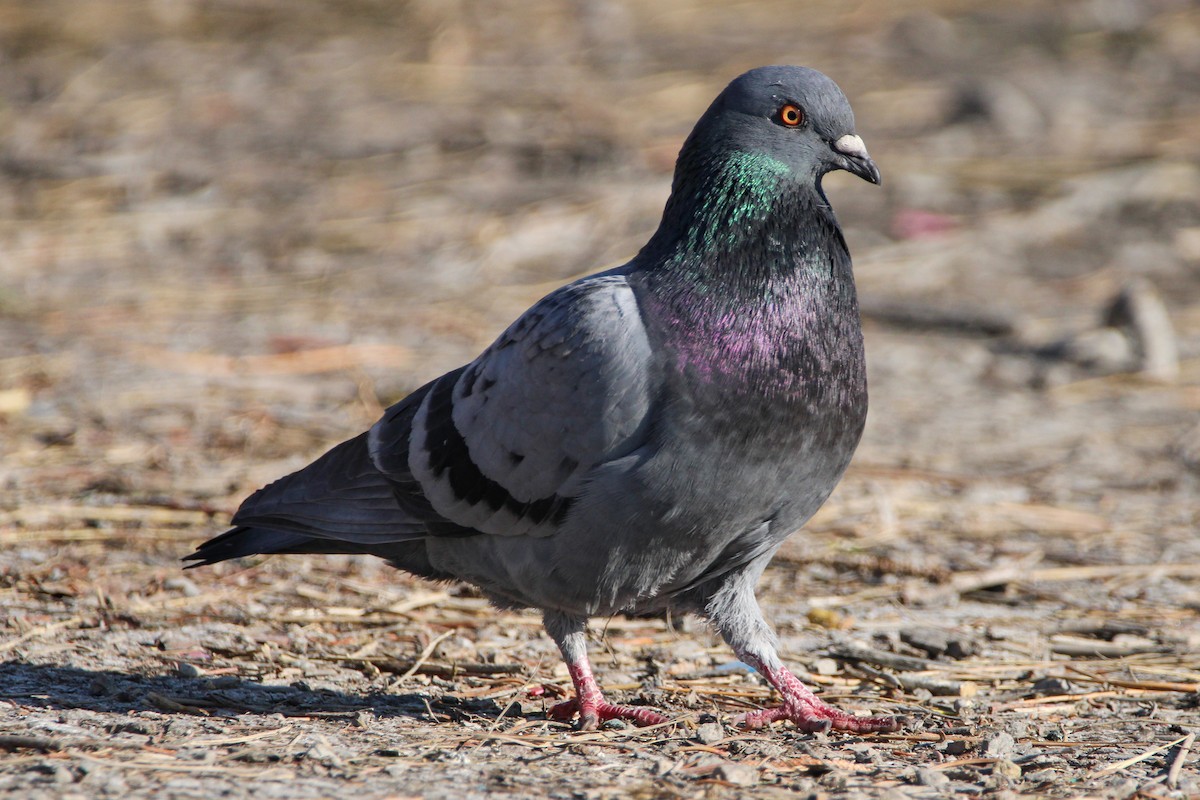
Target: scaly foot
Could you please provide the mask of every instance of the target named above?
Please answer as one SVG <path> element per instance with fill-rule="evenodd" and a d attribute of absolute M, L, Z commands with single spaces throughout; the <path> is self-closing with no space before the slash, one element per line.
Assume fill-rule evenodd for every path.
<path fill-rule="evenodd" d="M 901 729 L 901 721 L 895 717 L 859 717 L 837 709 L 819 700 L 817 704 L 798 702 L 785 702 L 782 706 L 748 712 L 737 718 L 736 722 L 751 730 L 758 729 L 778 720 L 791 720 L 799 730 L 807 732 L 825 732 L 831 729 L 857 733 L 872 733 L 893 732 Z"/>
<path fill-rule="evenodd" d="M 568 721 L 578 713 L 580 730 L 595 730 L 601 722 L 612 719 L 626 719 L 639 726 L 644 726 L 669 722 L 668 718 L 649 708 L 621 706 L 607 702 L 593 676 L 588 662 L 585 657 L 567 664 L 576 693 L 576 698 L 554 705 L 549 712 L 549 717 L 561 721 Z"/>
<path fill-rule="evenodd" d="M 736 721 L 748 729 L 757 729 L 779 720 L 791 720 L 799 730 L 809 732 L 823 732 L 831 729 L 857 733 L 873 733 L 894 732 L 902 727 L 902 720 L 895 717 L 859 717 L 836 708 L 821 700 L 785 667 L 767 668 L 757 659 L 747 655 L 742 656 L 744 661 L 754 667 L 779 691 L 784 701 L 782 706 L 744 713 Z"/>
<path fill-rule="evenodd" d="M 668 722 L 669 718 L 649 708 L 614 705 L 604 700 L 592 698 L 581 706 L 580 701 L 576 698 L 554 705 L 548 713 L 551 718 L 560 721 L 568 721 L 579 714 L 579 730 L 595 730 L 601 722 L 613 719 L 621 719 L 628 720 L 639 726 L 646 726 Z"/>

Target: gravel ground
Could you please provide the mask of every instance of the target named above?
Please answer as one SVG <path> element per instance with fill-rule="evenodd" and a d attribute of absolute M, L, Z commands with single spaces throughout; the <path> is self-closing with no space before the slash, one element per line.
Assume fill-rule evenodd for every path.
<path fill-rule="evenodd" d="M 1200 371 L 1200 5 L 1179 1 L 821 3 L 441 2 L 210 0 L 8 0 L 0 5 L 0 793 L 26 798 L 603 798 L 1200 797 Z M 905 733 L 868 737 L 739 731 L 729 723 L 740 710 L 770 702 L 769 689 L 695 619 L 596 619 L 592 649 L 600 680 L 617 698 L 667 709 L 673 726 L 577 733 L 542 713 L 571 684 L 535 614 L 493 611 L 468 587 L 426 585 L 365 558 L 272 557 L 182 573 L 178 559 L 222 527 L 243 496 L 373 422 L 382 407 L 473 355 L 529 303 L 563 281 L 628 258 L 657 223 L 678 144 L 714 94 L 743 68 L 781 62 L 818 66 L 844 86 L 886 182 L 883 191 L 840 175 L 826 182 L 854 255 L 865 315 L 873 410 L 856 463 L 828 505 L 768 569 L 759 592 L 791 664 L 825 696 L 854 711 L 907 715 Z"/>

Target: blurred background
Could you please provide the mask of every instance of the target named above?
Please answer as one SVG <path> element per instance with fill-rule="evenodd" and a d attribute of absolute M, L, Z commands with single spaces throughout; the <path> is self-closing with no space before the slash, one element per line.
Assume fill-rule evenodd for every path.
<path fill-rule="evenodd" d="M 1096 515 L 1090 525 L 1194 531 L 1200 431 L 1200 6 L 1179 0 L 982 3 L 960 0 L 925 2 L 442 2 L 211 0 L 43 0 L 0 3 L 0 478 L 9 523 L 37 524 L 32 506 L 159 502 L 229 511 L 245 493 L 372 422 L 381 409 L 431 377 L 472 357 L 527 304 L 563 281 L 628 259 L 656 226 L 678 146 L 708 102 L 737 73 L 766 62 L 807 64 L 833 75 L 853 101 L 862 134 L 886 176 L 882 190 L 837 173 L 826 184 L 850 240 L 867 318 L 874 407 L 859 465 L 998 478 L 1002 488 L 973 499 L 1070 506 Z M 888 526 L 926 531 L 938 509 L 904 505 L 948 488 L 919 482 L 885 490 Z"/>
<path fill-rule="evenodd" d="M 188 747 L 187 710 L 203 706 L 211 730 L 239 733 L 236 725 L 277 725 L 270 711 L 343 713 L 386 695 L 404 714 L 305 723 L 321 741 L 291 740 L 301 775 L 350 774 L 385 750 L 428 764 L 428 785 L 446 785 L 438 748 L 465 729 L 428 722 L 499 710 L 539 681 L 568 682 L 534 615 L 494 612 L 464 587 L 433 591 L 368 559 L 286 557 L 180 573 L 178 559 L 223 527 L 242 497 L 364 428 L 411 389 L 473 357 L 525 307 L 558 284 L 630 258 L 658 224 L 678 146 L 711 100 L 740 71 L 772 62 L 808 65 L 830 74 L 853 102 L 860 132 L 885 176 L 882 189 L 838 173 L 824 183 L 851 245 L 864 310 L 872 401 L 868 430 L 845 482 L 803 535 L 791 538 L 763 580 L 761 595 L 790 660 L 828 692 L 863 692 L 862 675 L 814 654 L 842 635 L 913 656 L 905 630 L 931 624 L 966 640 L 942 675 L 986 687 L 988 706 L 960 697 L 937 712 L 976 725 L 986 707 L 1023 743 L 1072 735 L 1155 742 L 1161 717 L 1182 722 L 1200 680 L 1200 68 L 1200 4 L 1181 0 L 947 0 L 770 2 L 588 0 L 0 0 L 0 696 L 27 698 L 0 716 L 0 730 L 114 739 Z M 732 710 L 766 691 L 747 677 L 738 699 L 670 681 L 729 661 L 728 650 L 696 625 L 683 635 L 658 620 L 604 623 L 612 648 L 599 664 L 608 686 L 636 690 L 657 658 L 657 706 Z M 1145 718 L 1082 700 L 1057 728 L 1027 728 L 1030 685 L 1082 656 L 1142 660 L 1090 663 L 1089 670 L 1122 670 L 1120 697 L 1160 709 Z M 84 781 L 105 797 L 167 779 L 157 768 L 105 778 L 95 759 L 0 769 L 0 785 L 27 795 L 42 781 Z M 421 654 L 438 659 L 518 665 L 503 675 L 421 672 L 380 659 Z M 876 681 L 872 704 L 922 715 L 931 699 Z M 893 783 L 901 762 L 944 756 L 903 744 L 873 762 Z M 1070 769 L 1082 781 L 1105 761 L 1036 764 L 1048 786 Z M 240 796 L 237 744 L 221 750 L 230 796 Z M 292 685 L 293 707 L 261 688 Z M 1075 703 L 1070 682 L 1042 687 Z"/>

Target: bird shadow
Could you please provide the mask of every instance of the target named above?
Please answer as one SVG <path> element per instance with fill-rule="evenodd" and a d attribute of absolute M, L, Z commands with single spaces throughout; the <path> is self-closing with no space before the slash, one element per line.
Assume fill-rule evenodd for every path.
<path fill-rule="evenodd" d="M 215 716 L 233 716 L 241 714 L 272 714 L 287 717 L 337 717 L 345 714 L 350 720 L 365 712 L 378 717 L 408 717 L 426 722 L 459 721 L 470 718 L 500 718 L 505 709 L 492 700 L 434 697 L 418 693 L 384 693 L 350 694 L 324 688 L 313 688 L 303 681 L 281 686 L 270 686 L 230 676 L 208 677 L 189 677 L 173 674 L 143 674 L 120 671 L 6 661 L 0 663 L 0 697 L 26 707 L 117 713 L 144 711 Z"/>

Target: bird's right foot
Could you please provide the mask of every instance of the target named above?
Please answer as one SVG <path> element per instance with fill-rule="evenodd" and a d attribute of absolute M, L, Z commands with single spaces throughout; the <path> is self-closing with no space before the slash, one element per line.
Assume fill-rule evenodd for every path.
<path fill-rule="evenodd" d="M 614 705 L 606 701 L 601 690 L 592 673 L 586 655 L 568 661 L 568 668 L 576 694 L 575 698 L 554 705 L 548 713 L 551 718 L 560 721 L 569 721 L 578 714 L 579 719 L 578 728 L 582 730 L 594 730 L 604 721 L 615 719 L 627 720 L 640 727 L 668 722 L 669 718 L 649 708 Z"/>

